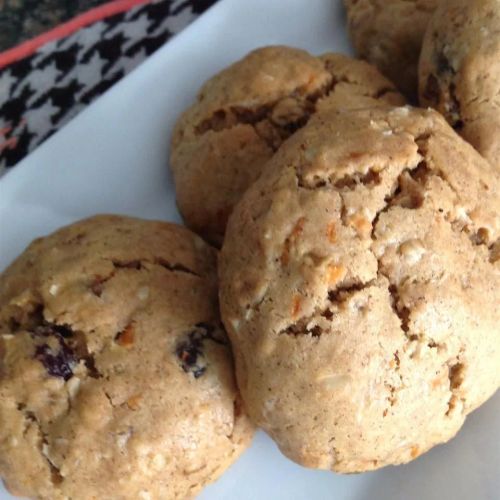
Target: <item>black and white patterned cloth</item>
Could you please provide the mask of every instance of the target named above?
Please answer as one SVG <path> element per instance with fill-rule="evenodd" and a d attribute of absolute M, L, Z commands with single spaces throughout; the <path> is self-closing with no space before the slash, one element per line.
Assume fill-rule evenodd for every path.
<path fill-rule="evenodd" d="M 12 167 L 95 99 L 139 64 L 172 36 L 177 33 L 217 0 L 153 0 L 122 13 L 116 14 L 87 26 L 62 39 L 50 42 L 42 46 L 32 55 L 11 64 L 0 70 L 0 175 L 8 168 Z"/>

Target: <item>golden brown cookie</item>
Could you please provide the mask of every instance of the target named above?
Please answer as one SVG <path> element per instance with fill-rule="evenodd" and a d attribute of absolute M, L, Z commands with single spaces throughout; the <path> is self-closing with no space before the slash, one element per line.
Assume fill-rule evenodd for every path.
<path fill-rule="evenodd" d="M 221 312 L 235 353 L 238 383 L 251 418 L 274 438 L 285 455 L 306 466 L 353 473 L 410 461 L 437 444 L 450 440 L 461 427 L 466 416 L 494 393 L 500 382 L 500 185 L 492 168 L 473 148 L 458 137 L 438 113 L 405 107 L 317 114 L 278 151 L 266 168 L 266 173 L 247 192 L 230 218 L 219 262 Z"/>
<path fill-rule="evenodd" d="M 418 61 L 423 37 L 430 18 L 438 3 L 438 0 L 344 0 L 347 13 L 350 37 L 358 55 L 374 64 L 384 75 L 391 79 L 410 100 L 416 101 L 418 80 L 417 73 Z"/>
<path fill-rule="evenodd" d="M 500 170 L 500 3 L 495 0 L 450 0 L 442 2 L 432 18 L 424 40 L 420 62 L 420 101 L 423 106 L 432 106 L 443 114 L 451 125 L 487 159 Z"/>
<path fill-rule="evenodd" d="M 317 58 L 302 50 L 281 46 L 274 46 L 255 50 L 205 83 L 199 92 L 197 100 L 179 119 L 173 134 L 170 163 L 174 177 L 178 206 L 186 224 L 213 244 L 221 245 L 228 216 L 244 192 L 259 176 L 264 165 L 284 140 L 305 124 L 309 118 L 318 108 L 329 106 L 339 109 L 371 106 L 387 103 L 398 105 L 404 102 L 391 83 L 381 76 L 376 69 L 367 64 L 339 54 L 330 54 Z"/>
<path fill-rule="evenodd" d="M 221 474 L 249 444 L 253 429 L 242 412 L 235 384 L 230 347 L 219 320 L 217 302 L 216 253 L 197 236 L 177 225 L 117 216 L 97 216 L 76 223 L 34 241 L 0 277 L 0 475 L 14 494 L 42 499 L 187 499 Z"/>

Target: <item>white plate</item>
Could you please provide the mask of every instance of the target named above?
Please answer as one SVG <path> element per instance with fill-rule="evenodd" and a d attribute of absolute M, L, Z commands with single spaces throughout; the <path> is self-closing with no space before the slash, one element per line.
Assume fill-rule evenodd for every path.
<path fill-rule="evenodd" d="M 64 224 L 95 213 L 110 212 L 176 221 L 180 220 L 175 206 L 173 185 L 167 169 L 168 142 L 173 123 L 180 111 L 191 102 L 199 85 L 212 74 L 257 46 L 282 43 L 305 48 L 315 53 L 331 50 L 349 52 L 340 0 L 222 0 L 96 102 L 0 180 L 0 269 L 4 268 L 34 237 L 45 234 Z M 439 446 L 410 464 L 360 475 L 343 476 L 328 472 L 304 469 L 284 458 L 266 434 L 258 433 L 251 448 L 218 482 L 206 488 L 199 498 L 205 499 L 272 500 L 326 499 L 351 500 L 432 499 L 474 500 L 500 498 L 500 393 L 471 416 L 458 436 L 447 445 Z M 11 498 L 0 486 L 0 500 Z"/>

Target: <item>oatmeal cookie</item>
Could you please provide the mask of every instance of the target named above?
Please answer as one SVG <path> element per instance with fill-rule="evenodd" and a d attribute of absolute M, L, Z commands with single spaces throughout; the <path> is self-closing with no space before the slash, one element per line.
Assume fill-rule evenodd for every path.
<path fill-rule="evenodd" d="M 391 83 L 368 64 L 339 54 L 327 54 L 318 58 L 298 49 L 281 46 L 259 48 L 213 77 L 203 85 L 194 104 L 180 117 L 173 133 L 170 163 L 174 178 L 178 205 L 185 222 L 189 227 L 218 247 L 222 242 L 228 217 L 244 192 L 259 176 L 265 164 L 285 139 L 301 128 L 318 108 L 331 107 L 337 109 L 354 108 L 387 104 L 403 104 L 404 100 Z"/>
<path fill-rule="evenodd" d="M 173 224 L 115 216 L 97 216 L 76 223 L 34 241 L 0 277 L 0 475 L 13 494 L 43 499 L 182 499 L 192 497 L 202 486 L 218 477 L 249 444 L 253 429 L 242 411 L 235 384 L 230 346 L 219 321 L 217 301 L 216 252 L 185 228 Z"/>
<path fill-rule="evenodd" d="M 442 113 L 455 130 L 470 143 L 489 161 L 500 170 L 500 68 L 500 3 L 495 0 L 448 0 L 440 4 L 430 23 L 424 40 L 419 68 L 420 98 L 421 105 L 433 107 Z"/>
<path fill-rule="evenodd" d="M 219 263 L 221 312 L 233 346 L 239 386 L 250 417 L 273 437 L 285 455 L 305 466 L 345 472 L 358 472 L 410 461 L 432 447 L 453 437 L 469 414 L 495 392 L 500 383 L 500 185 L 493 168 L 434 111 L 401 107 L 332 113 L 319 112 L 277 152 L 266 168 L 266 174 L 250 187 L 230 219 Z"/>
<path fill-rule="evenodd" d="M 359 56 L 374 64 L 384 75 L 391 79 L 404 94 L 412 101 L 416 101 L 417 95 L 417 79 L 418 62 L 422 41 L 428 22 L 438 3 L 438 0 L 343 0 L 347 11 L 349 31 L 352 42 L 356 51 Z"/>

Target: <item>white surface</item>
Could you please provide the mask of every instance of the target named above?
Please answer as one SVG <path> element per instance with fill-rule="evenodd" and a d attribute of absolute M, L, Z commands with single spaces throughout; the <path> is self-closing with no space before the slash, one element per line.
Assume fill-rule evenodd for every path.
<path fill-rule="evenodd" d="M 0 180 L 0 269 L 4 268 L 32 239 L 82 217 L 101 212 L 112 212 L 176 221 L 180 220 L 175 207 L 173 186 L 166 167 L 168 141 L 174 120 L 181 110 L 190 103 L 201 82 L 218 70 L 256 46 L 283 43 L 302 47 L 317 53 L 329 50 L 349 51 L 339 0 L 223 0 L 156 53 L 151 58 Z M 448 444 L 435 449 L 408 465 L 361 475 L 343 476 L 328 472 L 308 470 L 292 463 L 281 455 L 269 438 L 262 433 L 257 434 L 252 447 L 217 483 L 206 488 L 200 499 L 274 500 L 327 499 L 349 500 L 434 499 L 500 499 L 500 393 L 494 398 L 471 416 L 457 438 Z M 0 487 L 0 500 L 12 498 Z"/>

